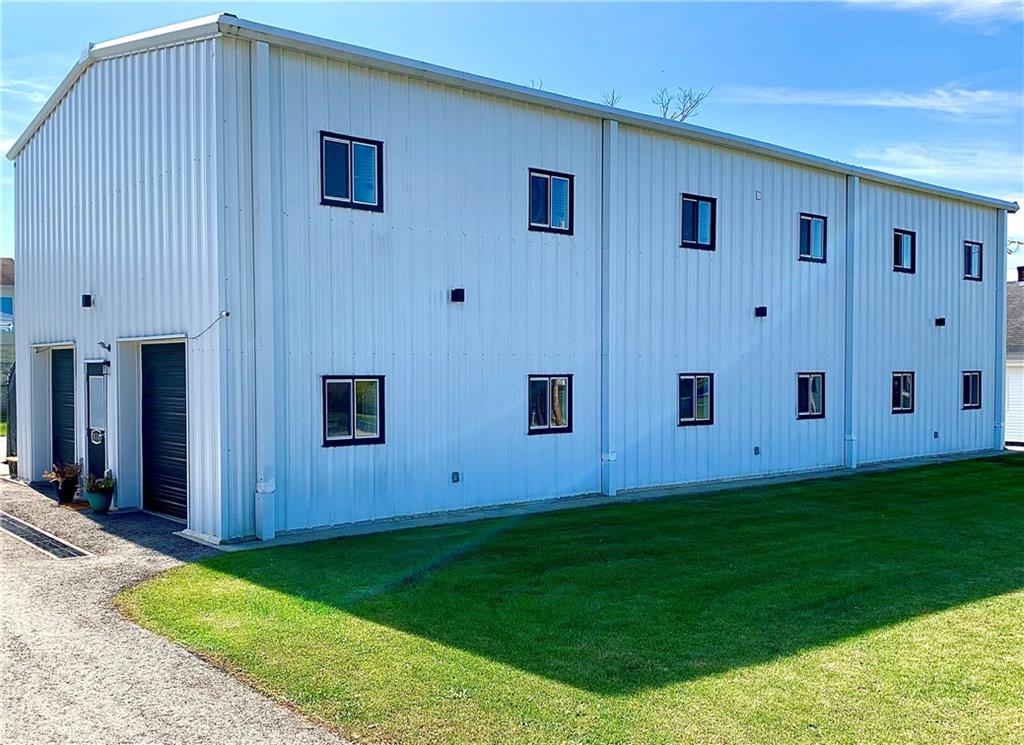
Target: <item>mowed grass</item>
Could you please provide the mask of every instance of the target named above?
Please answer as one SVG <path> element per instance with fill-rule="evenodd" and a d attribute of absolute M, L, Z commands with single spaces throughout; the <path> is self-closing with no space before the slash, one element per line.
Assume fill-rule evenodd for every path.
<path fill-rule="evenodd" d="M 1011 456 L 912 469 L 370 536 L 225 555 L 170 571 L 118 596 L 126 615 L 233 670 L 255 686 L 360 741 L 397 743 L 956 742 L 1024 743 L 1024 456 Z"/>

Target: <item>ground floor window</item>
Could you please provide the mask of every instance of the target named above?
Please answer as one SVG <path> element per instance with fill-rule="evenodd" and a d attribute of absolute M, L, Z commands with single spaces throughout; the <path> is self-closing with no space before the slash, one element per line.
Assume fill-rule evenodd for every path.
<path fill-rule="evenodd" d="M 558 375 L 530 375 L 528 381 L 528 434 L 546 434 L 572 432 L 572 374 L 560 374 Z"/>
<path fill-rule="evenodd" d="M 963 409 L 981 409 L 981 371 L 964 371 L 962 375 L 962 403 Z"/>
<path fill-rule="evenodd" d="M 798 410 L 797 414 L 799 419 L 807 419 L 824 418 L 825 411 L 824 373 L 820 372 L 812 373 L 798 373 L 797 380 L 797 396 Z"/>
<path fill-rule="evenodd" d="M 325 447 L 335 446 L 381 444 L 385 442 L 384 411 L 384 376 L 335 376 L 323 376 L 323 410 L 324 422 L 323 443 Z"/>
<path fill-rule="evenodd" d="M 914 372 L 899 371 L 892 374 L 892 414 L 913 413 L 914 409 L 914 402 L 915 376 Z"/>
<path fill-rule="evenodd" d="M 714 401 L 714 375 L 710 373 L 681 373 L 678 379 L 678 426 L 699 425 L 709 425 L 713 423 Z"/>

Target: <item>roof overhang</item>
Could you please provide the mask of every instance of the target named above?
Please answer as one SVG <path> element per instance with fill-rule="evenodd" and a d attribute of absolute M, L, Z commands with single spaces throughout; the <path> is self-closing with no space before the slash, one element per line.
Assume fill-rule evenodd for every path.
<path fill-rule="evenodd" d="M 248 21 L 227 13 L 222 13 L 88 46 L 80 59 L 7 154 L 8 159 L 15 160 L 37 130 L 85 70 L 99 60 L 152 48 L 218 35 L 228 35 L 394 73 L 444 85 L 591 117 L 618 121 L 623 124 L 782 161 L 923 193 L 1013 212 L 1018 210 L 1017 203 L 944 187 L 816 156 L 780 146 L 685 123 L 681 123 L 500 81 L 361 47 Z"/>

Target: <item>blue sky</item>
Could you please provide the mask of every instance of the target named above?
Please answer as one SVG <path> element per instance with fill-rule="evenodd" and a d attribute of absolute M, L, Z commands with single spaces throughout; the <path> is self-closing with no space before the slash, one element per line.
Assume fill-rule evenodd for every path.
<path fill-rule="evenodd" d="M 0 3 L 0 150 L 5 152 L 74 62 L 86 42 L 102 40 L 222 10 L 257 21 L 379 49 L 517 83 L 542 80 L 544 89 L 596 101 L 611 87 L 623 95 L 618 106 L 654 114 L 651 98 L 660 87 L 714 88 L 694 123 L 940 184 L 1024 202 L 1024 2 L 968 1 L 630 4 L 624 3 L 511 4 L 175 3 L 67 4 L 15 3 Z M 12 167 L 5 159 L 0 174 L 0 254 L 13 255 Z M 1011 236 L 1024 240 L 1024 216 L 1011 217 Z M 1009 263 L 1024 264 L 1024 248 Z"/>

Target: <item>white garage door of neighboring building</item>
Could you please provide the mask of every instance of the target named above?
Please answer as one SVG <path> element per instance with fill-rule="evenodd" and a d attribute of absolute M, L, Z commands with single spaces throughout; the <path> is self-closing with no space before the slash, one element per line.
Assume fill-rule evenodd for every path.
<path fill-rule="evenodd" d="M 1005 440 L 1009 443 L 1024 445 L 1024 365 L 1007 366 L 1006 421 Z"/>

